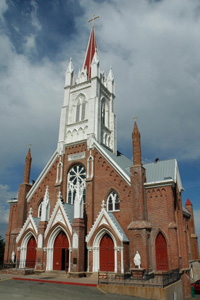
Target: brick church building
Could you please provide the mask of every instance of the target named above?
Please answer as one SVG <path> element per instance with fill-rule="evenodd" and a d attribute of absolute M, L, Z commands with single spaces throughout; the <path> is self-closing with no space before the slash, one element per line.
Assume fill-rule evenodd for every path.
<path fill-rule="evenodd" d="M 33 268 L 46 271 L 57 270 L 65 270 L 69 273 L 94 273 L 100 271 L 107 271 L 115 273 L 126 273 L 135 268 L 134 259 L 137 250 L 141 258 L 141 267 L 146 274 L 169 271 L 175 269 L 180 269 L 185 295 L 189 294 L 190 286 L 189 276 L 191 267 L 199 259 L 197 237 L 195 233 L 192 203 L 188 199 L 184 208 L 181 196 L 183 189 L 176 159 L 162 161 L 157 160 L 151 163 L 143 164 L 142 160 L 139 130 L 135 119 L 132 135 L 133 161 L 117 151 L 117 141 L 116 118 L 114 111 L 115 90 L 112 68 L 106 77 L 100 66 L 95 36 L 94 27 L 92 28 L 83 67 L 75 80 L 72 60 L 70 60 L 65 76 L 64 101 L 61 112 L 58 142 L 56 150 L 34 184 L 29 184 L 32 157 L 30 147 L 26 156 L 23 182 L 19 187 L 18 199 L 9 201 L 10 205 L 10 211 L 8 229 L 6 236 L 5 261 L 16 260 L 20 267 Z"/>

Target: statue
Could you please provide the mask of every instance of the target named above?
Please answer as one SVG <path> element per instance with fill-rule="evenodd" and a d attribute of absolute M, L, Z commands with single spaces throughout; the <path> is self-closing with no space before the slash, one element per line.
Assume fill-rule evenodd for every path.
<path fill-rule="evenodd" d="M 15 253 L 16 252 L 12 251 L 12 259 L 11 257 L 12 263 L 15 263 L 15 257 L 16 259 Z"/>
<path fill-rule="evenodd" d="M 138 267 L 140 270 L 141 266 L 141 257 L 138 251 L 136 251 L 136 253 L 133 260 L 134 260 L 135 267 Z"/>

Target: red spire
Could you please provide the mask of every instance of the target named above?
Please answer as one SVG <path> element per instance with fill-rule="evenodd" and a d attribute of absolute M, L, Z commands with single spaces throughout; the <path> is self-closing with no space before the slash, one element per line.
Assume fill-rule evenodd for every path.
<path fill-rule="evenodd" d="M 133 119 L 135 119 L 134 124 L 134 128 L 132 134 L 133 150 L 133 165 L 141 165 L 141 147 L 140 136 L 140 132 L 139 132 L 136 120 L 136 118 Z"/>
<path fill-rule="evenodd" d="M 84 64 L 84 69 L 87 69 L 88 80 L 89 79 L 91 78 L 91 65 L 95 52 L 95 50 L 97 47 L 95 36 L 94 27 L 92 27 L 92 28 L 89 41 L 87 50 Z"/>
<path fill-rule="evenodd" d="M 32 160 L 30 146 L 32 145 L 29 145 L 29 149 L 27 155 L 25 159 L 24 175 L 24 178 L 23 183 L 29 183 L 30 175 L 31 166 L 31 162 Z"/>
<path fill-rule="evenodd" d="M 191 201 L 188 199 L 190 198 L 188 198 L 185 204 L 185 206 L 190 205 L 192 205 Z"/>

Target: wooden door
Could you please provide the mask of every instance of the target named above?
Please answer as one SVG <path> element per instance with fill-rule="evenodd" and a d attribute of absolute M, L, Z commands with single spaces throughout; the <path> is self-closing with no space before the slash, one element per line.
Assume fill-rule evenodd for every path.
<path fill-rule="evenodd" d="M 68 252 L 69 245 L 68 240 L 66 234 L 62 231 L 61 231 L 56 238 L 54 243 L 54 247 L 53 264 L 53 269 L 56 270 L 67 270 L 68 268 L 68 261 L 69 257 Z"/>
<path fill-rule="evenodd" d="M 102 239 L 100 243 L 100 271 L 107 271 L 114 272 L 114 245 L 113 241 L 109 235 L 107 234 L 105 234 Z"/>
<path fill-rule="evenodd" d="M 26 268 L 34 268 L 36 263 L 36 252 L 37 244 L 35 239 L 32 235 L 28 242 L 27 246 L 26 263 Z"/>
<path fill-rule="evenodd" d="M 160 271 L 167 271 L 168 269 L 168 259 L 167 248 L 167 244 L 165 239 L 162 233 L 159 233 L 156 239 L 156 260 L 157 270 Z"/>

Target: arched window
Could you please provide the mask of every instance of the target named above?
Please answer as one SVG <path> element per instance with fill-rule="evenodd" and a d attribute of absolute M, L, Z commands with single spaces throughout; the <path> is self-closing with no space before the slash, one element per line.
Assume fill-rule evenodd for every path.
<path fill-rule="evenodd" d="M 101 112 L 101 121 L 104 126 L 109 127 L 109 107 L 108 100 L 107 102 L 104 98 L 102 101 Z"/>
<path fill-rule="evenodd" d="M 85 111 L 86 113 L 86 102 L 85 97 L 82 93 L 81 95 L 79 95 L 76 101 L 76 117 L 75 121 L 77 122 L 85 120 L 86 115 Z"/>
<path fill-rule="evenodd" d="M 105 125 L 105 101 L 102 102 L 102 107 L 101 114 L 102 124 Z"/>
<path fill-rule="evenodd" d="M 42 201 L 41 201 L 38 207 L 38 218 L 41 218 L 42 212 Z"/>
<path fill-rule="evenodd" d="M 115 191 L 112 191 L 109 195 L 107 199 L 107 211 L 119 211 L 120 209 L 120 201 L 118 195 Z"/>
<path fill-rule="evenodd" d="M 83 203 L 85 203 L 85 188 L 86 172 L 85 167 L 80 164 L 78 164 L 74 166 L 69 170 L 68 176 L 67 189 L 68 187 L 67 198 L 67 203 L 72 204 L 74 204 L 74 202 L 76 195 L 77 189 L 79 189 L 79 194 L 82 193 L 83 199 Z"/>

